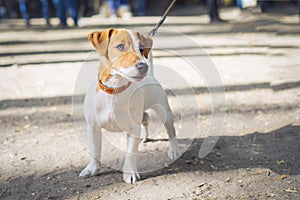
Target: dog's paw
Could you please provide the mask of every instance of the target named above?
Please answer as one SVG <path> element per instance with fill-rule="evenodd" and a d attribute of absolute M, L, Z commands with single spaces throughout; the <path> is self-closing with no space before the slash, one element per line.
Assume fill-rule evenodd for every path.
<path fill-rule="evenodd" d="M 129 173 L 125 172 L 123 174 L 123 180 L 127 183 L 132 184 L 139 180 L 140 179 L 140 175 L 136 172 Z"/>
<path fill-rule="evenodd" d="M 81 172 L 79 175 L 79 178 L 83 178 L 82 179 L 91 177 L 92 176 L 98 175 L 100 171 L 100 163 L 96 162 L 90 162 Z"/>
<path fill-rule="evenodd" d="M 170 160 L 174 160 L 178 159 L 181 155 L 181 154 L 176 138 L 174 138 L 170 143 L 169 147 L 168 156 Z"/>

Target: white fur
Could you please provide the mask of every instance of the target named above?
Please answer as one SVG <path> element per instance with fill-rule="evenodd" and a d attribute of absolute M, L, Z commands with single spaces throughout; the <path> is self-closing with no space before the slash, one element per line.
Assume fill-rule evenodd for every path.
<path fill-rule="evenodd" d="M 92 156 L 91 160 L 85 169 L 83 169 L 79 176 L 85 178 L 99 174 L 100 167 L 101 145 L 101 129 L 103 128 L 109 131 L 118 132 L 123 131 L 127 131 L 127 151 L 123 168 L 124 175 L 123 176 L 124 181 L 128 183 L 135 183 L 140 177 L 137 170 L 135 153 L 137 153 L 140 140 L 141 126 L 143 118 L 143 114 L 147 109 L 152 108 L 166 127 L 170 143 L 168 155 L 169 158 L 175 160 L 181 155 L 178 146 L 173 123 L 173 118 L 167 99 L 166 94 L 159 83 L 157 81 L 152 75 L 152 66 L 148 63 L 150 73 L 148 72 L 147 76 L 140 81 L 133 82 L 129 88 L 118 94 L 108 94 L 101 90 L 97 92 L 96 91 L 97 84 L 92 85 L 86 95 L 84 105 L 84 113 L 87 124 L 87 131 L 89 146 Z M 147 126 L 142 125 L 143 129 L 143 140 L 147 140 L 148 131 Z M 127 31 L 135 42 L 136 52 L 140 54 L 137 44 L 136 39 L 131 31 Z M 148 61 L 141 57 L 141 62 L 149 62 Z M 159 106 L 165 109 L 157 109 L 158 107 L 152 105 L 161 105 Z M 112 81 L 110 84 L 117 84 Z"/>

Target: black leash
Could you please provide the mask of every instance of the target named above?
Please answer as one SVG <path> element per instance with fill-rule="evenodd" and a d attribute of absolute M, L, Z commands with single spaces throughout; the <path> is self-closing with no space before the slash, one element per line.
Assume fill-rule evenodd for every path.
<path fill-rule="evenodd" d="M 176 1 L 177 0 L 172 0 L 167 8 L 160 19 L 160 20 L 148 34 L 152 37 L 155 35 L 159 27 L 163 24 L 165 20 L 167 15 L 173 6 Z"/>

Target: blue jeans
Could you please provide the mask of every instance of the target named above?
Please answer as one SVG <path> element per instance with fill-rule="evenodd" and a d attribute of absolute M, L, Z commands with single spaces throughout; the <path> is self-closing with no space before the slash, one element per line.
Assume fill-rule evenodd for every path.
<path fill-rule="evenodd" d="M 108 0 L 109 7 L 111 12 L 111 14 L 116 14 L 118 9 L 120 5 L 120 0 Z"/>
<path fill-rule="evenodd" d="M 22 16 L 25 20 L 29 20 L 30 19 L 30 15 L 29 15 L 26 3 L 27 3 L 27 0 L 19 0 L 19 8 L 22 14 Z M 39 0 L 41 1 L 42 9 L 42 13 L 43 17 L 47 20 L 49 20 L 50 16 L 49 13 L 49 9 L 48 0 Z"/>
<path fill-rule="evenodd" d="M 217 0 L 206 0 L 207 7 L 210 19 L 211 22 L 217 20 L 221 19 L 219 18 L 218 9 Z"/>
<path fill-rule="evenodd" d="M 56 12 L 57 16 L 60 20 L 60 23 L 63 25 L 67 25 L 67 21 L 66 23 L 67 17 L 67 13 L 66 15 L 67 9 L 68 9 L 72 18 L 74 21 L 75 25 L 77 25 L 78 21 L 78 5 L 77 0 L 52 0 L 56 8 Z"/>
<path fill-rule="evenodd" d="M 145 15 L 145 10 L 147 2 L 147 0 L 136 0 L 137 7 L 136 9 L 136 13 L 138 16 L 142 16 Z"/>
<path fill-rule="evenodd" d="M 108 0 L 108 5 L 109 3 L 110 10 L 112 14 L 116 14 L 121 4 L 122 5 L 127 5 L 127 1 L 125 0 Z"/>

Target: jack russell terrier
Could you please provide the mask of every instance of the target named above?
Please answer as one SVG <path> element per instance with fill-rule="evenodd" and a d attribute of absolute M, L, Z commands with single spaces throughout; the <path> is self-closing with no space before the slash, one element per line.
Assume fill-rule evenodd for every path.
<path fill-rule="evenodd" d="M 123 180 L 128 183 L 133 183 L 140 179 L 137 168 L 135 154 L 138 153 L 138 148 L 141 138 L 146 141 L 148 133 L 149 116 L 145 111 L 152 108 L 166 128 L 169 138 L 169 145 L 168 156 L 171 160 L 175 160 L 180 156 L 180 152 L 175 133 L 175 129 L 173 123 L 173 117 L 168 103 L 166 94 L 161 86 L 153 76 L 152 66 L 150 65 L 148 57 L 152 47 L 152 40 L 150 36 L 124 29 L 108 29 L 100 32 L 94 32 L 88 35 L 88 38 L 97 51 L 100 57 L 100 68 L 98 74 L 98 82 L 93 85 L 86 94 L 84 104 L 84 114 L 87 125 L 87 131 L 89 148 L 92 157 L 88 165 L 82 171 L 79 176 L 81 178 L 87 178 L 98 174 L 100 170 L 101 145 L 102 129 L 114 132 L 121 132 L 125 131 L 127 134 L 127 149 L 123 169 Z"/>

